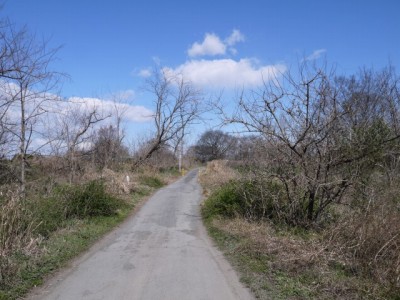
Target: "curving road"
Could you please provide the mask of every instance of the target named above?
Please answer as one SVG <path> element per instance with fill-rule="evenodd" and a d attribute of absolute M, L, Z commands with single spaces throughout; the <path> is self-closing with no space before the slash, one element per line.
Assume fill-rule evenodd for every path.
<path fill-rule="evenodd" d="M 74 300 L 79 299 L 97 300 L 102 299 L 149 299 L 154 300 L 209 299 L 253 299 L 249 292 L 240 283 L 235 273 L 219 251 L 212 246 L 203 227 L 199 213 L 199 204 L 202 197 L 201 188 L 197 182 L 197 170 L 194 170 L 178 181 L 162 189 L 146 202 L 139 212 L 119 228 L 96 245 L 91 250 L 68 269 L 60 273 L 42 287 L 31 294 L 28 299 Z"/>

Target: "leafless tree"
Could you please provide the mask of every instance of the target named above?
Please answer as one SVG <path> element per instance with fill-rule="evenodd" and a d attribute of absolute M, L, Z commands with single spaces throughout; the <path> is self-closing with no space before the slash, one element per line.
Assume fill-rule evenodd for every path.
<path fill-rule="evenodd" d="M 123 145 L 121 136 L 118 131 L 118 127 L 111 125 L 100 127 L 95 133 L 94 137 L 94 141 L 92 151 L 94 156 L 95 162 L 101 169 L 112 167 L 118 167 L 119 163 L 123 157 L 127 158 L 129 156 L 127 147 Z"/>
<path fill-rule="evenodd" d="M 6 113 L 18 115 L 18 120 L 15 118 L 9 118 L 6 123 L 2 118 L 4 128 L 15 137 L 19 145 L 17 152 L 20 163 L 20 169 L 18 179 L 20 183 L 20 189 L 22 194 L 25 192 L 27 156 L 33 139 L 37 133 L 37 123 L 39 118 L 50 111 L 50 102 L 57 100 L 56 91 L 61 75 L 50 68 L 51 62 L 53 61 L 58 49 L 49 49 L 46 42 L 41 42 L 34 36 L 30 34 L 26 28 L 18 30 L 8 22 L 1 28 L 0 41 L 1 45 L 0 64 L 0 75 L 2 79 L 2 96 L 6 100 L 2 102 L 1 106 L 6 108 Z"/>
<path fill-rule="evenodd" d="M 200 138 L 196 144 L 194 150 L 196 154 L 197 159 L 201 161 L 201 162 L 205 162 L 217 159 L 233 158 L 234 151 L 236 147 L 237 143 L 237 139 L 231 135 L 227 133 L 223 132 L 219 130 L 208 130 L 202 134 Z"/>
<path fill-rule="evenodd" d="M 181 143 L 189 126 L 193 124 L 198 118 L 201 111 L 201 94 L 199 90 L 195 89 L 193 85 L 180 76 L 173 75 L 163 70 L 158 70 L 154 72 L 152 79 L 147 80 L 146 90 L 154 95 L 154 114 L 153 116 L 155 128 L 154 138 L 149 141 L 146 148 L 139 157 L 134 164 L 135 167 L 139 165 L 145 160 L 149 158 L 158 150 L 162 147 L 169 145 L 174 142 L 175 145 Z"/>
<path fill-rule="evenodd" d="M 79 155 L 92 148 L 92 144 L 94 132 L 94 126 L 109 117 L 109 115 L 104 114 L 99 107 L 90 105 L 84 101 L 80 102 L 70 102 L 65 103 L 64 111 L 58 114 L 56 124 L 57 131 L 56 132 L 53 141 L 57 143 L 56 147 L 58 150 L 64 148 L 65 150 L 63 154 L 65 156 L 69 173 L 69 182 L 73 183 L 76 177 L 78 166 L 78 161 Z"/>
<path fill-rule="evenodd" d="M 361 78 L 348 81 L 338 80 L 333 71 L 327 71 L 326 65 L 320 66 L 304 61 L 299 66 L 298 72 L 290 72 L 277 75 L 275 79 L 265 83 L 262 89 L 242 93 L 239 99 L 237 112 L 231 116 L 223 115 L 224 122 L 241 124 L 248 131 L 265 137 L 265 162 L 260 161 L 254 167 L 258 169 L 258 174 L 280 182 L 285 190 L 285 201 L 276 204 L 286 208 L 287 218 L 294 222 L 316 222 L 331 203 L 340 201 L 345 192 L 362 170 L 361 166 L 388 143 L 400 138 L 394 126 L 399 115 L 399 98 L 395 95 L 398 84 L 396 80 L 389 80 L 381 74 L 368 78 Z M 379 85 L 373 83 L 380 78 Z M 354 101 L 360 101 L 356 107 Z M 387 135 L 381 135 L 385 130 Z M 390 103 L 387 99 L 392 99 Z"/>

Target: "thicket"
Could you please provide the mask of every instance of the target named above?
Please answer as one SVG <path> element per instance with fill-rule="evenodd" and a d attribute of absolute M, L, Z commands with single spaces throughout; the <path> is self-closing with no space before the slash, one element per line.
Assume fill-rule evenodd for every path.
<path fill-rule="evenodd" d="M 118 209 L 123 208 L 126 204 L 120 199 L 106 191 L 105 183 L 101 180 L 92 180 L 87 183 L 74 185 L 61 185 L 55 188 L 50 195 L 44 196 L 35 201 L 26 204 L 33 207 L 30 209 L 34 212 L 40 221 L 38 225 L 37 232 L 44 236 L 48 236 L 50 233 L 63 226 L 64 221 L 75 218 L 81 219 L 99 216 L 111 216 L 117 213 Z"/>
<path fill-rule="evenodd" d="M 72 186 L 68 185 L 61 185 L 46 195 L 34 195 L 37 198 L 21 199 L 18 193 L 8 192 L 0 198 L 0 290 L 5 290 L 14 283 L 21 269 L 24 269 L 29 260 L 34 261 L 35 257 L 44 254 L 40 244 L 57 230 L 64 228 L 72 221 L 78 219 L 82 220 L 102 216 L 110 216 L 115 214 L 127 204 L 122 200 L 113 196 L 106 191 L 104 182 L 100 180 L 94 180 L 87 183 Z"/>
<path fill-rule="evenodd" d="M 229 183 L 213 193 L 204 204 L 203 212 L 206 217 L 218 215 L 224 217 L 240 216 L 250 221 L 271 221 L 275 224 L 316 232 L 322 236 L 327 250 L 347 263 L 355 274 L 367 277 L 371 276 L 393 295 L 400 294 L 400 141 L 400 93 L 399 78 L 392 67 L 380 71 L 364 70 L 353 76 L 343 77 L 321 67 L 303 62 L 296 73 L 290 72 L 277 77 L 259 90 L 243 93 L 238 102 L 238 113 L 231 116 L 223 115 L 225 122 L 240 124 L 254 135 L 253 156 L 246 156 L 231 164 L 241 175 L 241 179 Z"/>
<path fill-rule="evenodd" d="M 271 181 L 263 182 L 257 179 L 243 179 L 241 180 L 235 180 L 225 184 L 211 194 L 205 203 L 202 209 L 204 217 L 211 218 L 216 216 L 233 217 L 242 217 L 251 221 L 259 221 L 265 219 L 273 220 L 278 222 L 282 220 L 281 214 L 286 210 L 278 203 L 284 203 L 283 199 L 284 195 L 283 187 L 280 183 Z"/>

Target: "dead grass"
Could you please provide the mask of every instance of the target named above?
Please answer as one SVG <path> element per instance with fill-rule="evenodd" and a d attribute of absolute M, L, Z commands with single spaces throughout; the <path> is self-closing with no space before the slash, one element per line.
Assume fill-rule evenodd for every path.
<path fill-rule="evenodd" d="M 205 195 L 208 196 L 210 193 L 212 191 L 226 183 L 232 180 L 238 179 L 241 175 L 239 173 L 228 166 L 228 160 L 213 160 L 215 161 L 208 162 L 206 167 L 200 171 L 199 177 L 199 181 L 203 187 Z"/>
<path fill-rule="evenodd" d="M 356 272 L 374 279 L 377 284 L 372 288 L 384 288 L 391 294 L 396 294 L 400 295 L 400 213 L 399 209 L 392 205 L 387 205 L 387 201 L 385 205 L 370 205 L 366 211 L 356 213 L 346 218 L 342 218 L 335 226 L 325 233 L 325 239 L 328 244 L 329 251 L 339 257 Z"/>
<path fill-rule="evenodd" d="M 220 232 L 224 237 L 223 249 L 242 275 L 242 279 L 259 299 L 385 299 L 385 297 L 377 287 L 373 280 L 369 280 L 354 273 L 352 267 L 339 255 L 333 251 L 329 251 L 324 241 L 319 234 L 294 233 L 286 230 L 273 228 L 269 223 L 254 223 L 241 219 L 214 219 L 211 226 Z"/>
<path fill-rule="evenodd" d="M 210 233 L 240 273 L 243 282 L 248 285 L 258 299 L 400 299 L 400 210 L 392 196 L 397 194 L 387 189 L 386 194 L 376 195 L 376 202 L 371 202 L 366 209 L 358 211 L 348 206 L 337 211 L 339 218 L 330 225 L 316 230 L 307 230 L 295 227 L 273 225 L 267 221 L 263 222 L 250 222 L 241 218 L 227 219 L 217 217 L 206 222 Z M 226 161 L 213 161 L 200 173 L 200 182 L 209 193 L 231 180 L 238 179 L 240 175 L 229 167 Z"/>
<path fill-rule="evenodd" d="M 167 172 L 161 173 L 154 168 L 142 167 L 140 172 L 125 171 L 123 172 L 116 172 L 112 170 L 107 168 L 103 169 L 101 173 L 94 171 L 91 172 L 87 171 L 82 178 L 83 182 L 90 181 L 100 179 L 104 181 L 106 188 L 109 193 L 117 196 L 124 199 L 129 197 L 132 193 L 138 192 L 143 189 L 143 178 L 156 178 L 166 184 L 172 183 L 174 181 L 180 176 L 178 173 Z"/>
<path fill-rule="evenodd" d="M 15 257 L 20 256 L 35 258 L 41 251 L 39 247 L 43 237 L 33 235 L 38 222 L 32 218 L 31 214 L 24 205 L 19 197 L 17 192 L 8 191 L 2 198 L 0 202 L 0 287 L 10 284 L 9 280 L 13 274 L 18 273 L 21 267 L 20 261 Z"/>

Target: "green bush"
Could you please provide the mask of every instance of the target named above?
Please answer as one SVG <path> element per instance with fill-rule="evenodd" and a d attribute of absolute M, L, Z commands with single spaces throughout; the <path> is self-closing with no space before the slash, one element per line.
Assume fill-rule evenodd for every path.
<path fill-rule="evenodd" d="M 63 185 L 56 188 L 52 195 L 43 198 L 38 201 L 33 209 L 36 210 L 36 215 L 39 216 L 40 224 L 37 230 L 41 234 L 46 236 L 53 231 L 62 226 L 65 221 L 72 218 L 85 218 L 99 216 L 109 216 L 113 215 L 124 205 L 123 201 L 107 193 L 104 182 L 99 180 L 95 180 L 84 184 L 71 186 L 69 185 Z"/>
<path fill-rule="evenodd" d="M 159 188 L 163 186 L 165 186 L 164 185 L 163 181 L 159 178 L 155 176 L 150 176 L 144 175 L 139 178 L 141 184 L 146 185 L 153 188 Z"/>
<path fill-rule="evenodd" d="M 284 211 L 287 207 L 284 197 L 283 188 L 281 184 L 270 180 L 266 181 L 251 179 L 252 180 L 234 181 L 230 182 L 217 190 L 204 202 L 202 211 L 205 218 L 213 217 L 218 215 L 225 217 L 241 216 L 249 220 L 260 220 L 265 218 L 282 221 L 282 217 L 285 216 Z"/>
<path fill-rule="evenodd" d="M 232 217 L 238 215 L 242 215 L 244 210 L 243 198 L 239 191 L 237 187 L 238 182 L 233 182 L 233 181 L 224 185 L 211 194 L 209 198 L 204 202 L 202 209 L 202 213 L 205 218 L 212 218 L 216 216 Z"/>
<path fill-rule="evenodd" d="M 36 231 L 43 236 L 48 237 L 49 234 L 54 231 L 61 227 L 66 219 L 65 214 L 66 209 L 65 202 L 60 200 L 57 196 L 53 195 L 49 196 L 43 197 L 40 200 L 34 201 L 33 205 L 34 215 L 37 216 L 40 221 L 40 223 Z"/>
<path fill-rule="evenodd" d="M 118 208 L 122 207 L 123 201 L 111 195 L 106 192 L 104 182 L 99 180 L 94 180 L 84 185 L 75 187 L 73 186 L 64 188 L 61 192 L 61 196 L 64 196 L 66 207 L 65 213 L 67 218 L 74 217 L 83 218 L 97 216 L 110 216 L 115 214 Z"/>

